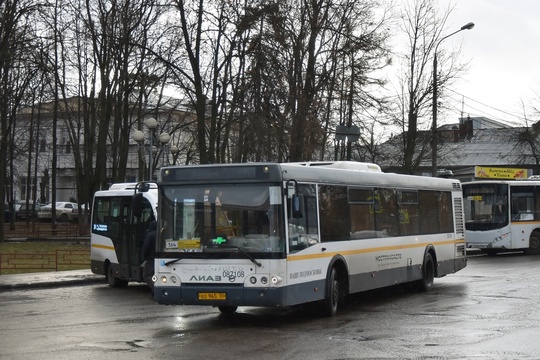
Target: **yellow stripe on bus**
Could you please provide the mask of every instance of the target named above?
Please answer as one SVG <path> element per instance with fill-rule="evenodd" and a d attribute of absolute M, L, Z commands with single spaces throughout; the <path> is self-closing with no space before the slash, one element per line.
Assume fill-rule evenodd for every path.
<path fill-rule="evenodd" d="M 93 249 L 94 248 L 98 248 L 103 249 L 110 250 L 114 251 L 115 250 L 114 246 L 103 245 L 99 244 L 92 244 Z"/>
<path fill-rule="evenodd" d="M 446 245 L 461 244 L 465 244 L 465 239 L 459 239 L 433 243 L 433 242 L 420 243 L 401 245 L 379 247 L 362 249 L 352 250 L 348 250 L 322 253 L 301 255 L 289 255 L 287 259 L 289 261 L 293 261 L 313 259 L 317 258 L 332 257 L 338 254 L 343 255 L 353 255 L 369 253 L 383 251 L 387 251 L 419 247 L 425 247 L 429 245 Z"/>

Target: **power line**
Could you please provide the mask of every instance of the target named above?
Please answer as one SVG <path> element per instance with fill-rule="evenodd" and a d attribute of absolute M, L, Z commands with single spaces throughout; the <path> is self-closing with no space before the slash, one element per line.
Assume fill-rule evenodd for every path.
<path fill-rule="evenodd" d="M 503 114 L 516 118 L 520 121 L 524 121 L 528 120 L 524 117 L 495 107 L 474 99 L 458 92 L 449 88 L 446 89 L 466 99 L 483 106 L 496 111 Z M 480 110 L 468 104 L 467 105 L 467 106 L 473 108 L 471 109 Z"/>
<path fill-rule="evenodd" d="M 523 121 L 513 121 L 506 118 L 502 118 L 498 116 L 491 113 L 486 112 L 481 109 L 469 104 L 466 104 L 467 110 L 473 110 L 475 115 L 480 115 L 488 118 L 494 120 L 505 123 L 510 123 L 510 124 L 522 126 L 523 125 Z M 451 105 L 454 109 L 457 114 L 461 117 L 464 112 L 470 115 L 472 111 L 465 111 L 458 109 L 456 105 Z M 448 97 L 456 103 L 458 103 L 461 105 L 462 101 L 456 99 L 451 97 Z"/>

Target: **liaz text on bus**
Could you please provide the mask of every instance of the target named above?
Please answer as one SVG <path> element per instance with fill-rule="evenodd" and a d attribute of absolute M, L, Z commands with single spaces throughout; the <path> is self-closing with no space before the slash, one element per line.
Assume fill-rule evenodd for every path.
<path fill-rule="evenodd" d="M 313 163 L 262 163 L 182 166 L 162 168 L 158 179 L 159 202 L 157 252 L 154 295 L 158 303 L 217 306 L 223 312 L 234 312 L 238 306 L 284 307 L 314 302 L 319 302 L 324 313 L 334 316 L 345 295 L 400 283 L 413 282 L 425 292 L 433 286 L 434 278 L 453 273 L 465 267 L 466 262 L 461 184 L 455 180 L 383 173 L 377 165 L 351 162 L 317 162 Z"/>

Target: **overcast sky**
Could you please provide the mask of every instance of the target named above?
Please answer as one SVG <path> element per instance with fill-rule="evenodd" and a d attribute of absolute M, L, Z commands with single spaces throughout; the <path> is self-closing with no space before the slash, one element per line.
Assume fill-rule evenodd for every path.
<path fill-rule="evenodd" d="M 447 8 L 448 4 L 455 4 L 454 10 L 451 14 L 448 23 L 450 33 L 468 22 L 475 22 L 475 27 L 471 30 L 464 30 L 443 41 L 439 47 L 453 47 L 462 45 L 462 56 L 471 61 L 468 73 L 448 91 L 456 103 L 452 103 L 455 113 L 446 113 L 444 123 L 456 123 L 462 109 L 465 116 L 483 116 L 514 125 L 524 125 L 524 113 L 529 119 L 538 120 L 540 116 L 530 111 L 530 105 L 540 108 L 540 1 L 536 0 L 437 0 L 441 10 Z M 526 104 L 524 111 L 522 103 Z"/>

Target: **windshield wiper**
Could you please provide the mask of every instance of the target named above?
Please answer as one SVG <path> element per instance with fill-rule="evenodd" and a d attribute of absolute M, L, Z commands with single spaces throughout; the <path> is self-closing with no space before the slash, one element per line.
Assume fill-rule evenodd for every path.
<path fill-rule="evenodd" d="M 237 250 L 243 254 L 251 261 L 256 265 L 261 268 L 262 264 L 256 260 L 253 256 L 242 248 L 237 246 L 231 245 L 221 245 L 216 248 L 223 249 L 233 249 Z M 177 258 L 179 259 L 175 259 L 165 262 L 165 266 L 168 266 L 177 262 L 183 259 L 184 258 Z"/>
<path fill-rule="evenodd" d="M 165 266 L 168 266 L 177 262 L 181 260 L 182 260 L 182 258 L 178 258 L 178 259 L 171 260 L 167 262 L 165 262 Z"/>
<path fill-rule="evenodd" d="M 251 261 L 260 268 L 262 265 L 261 263 L 256 260 L 253 256 L 242 248 L 234 245 L 220 245 L 219 248 L 230 248 L 235 249 L 239 251 L 243 254 Z"/>

